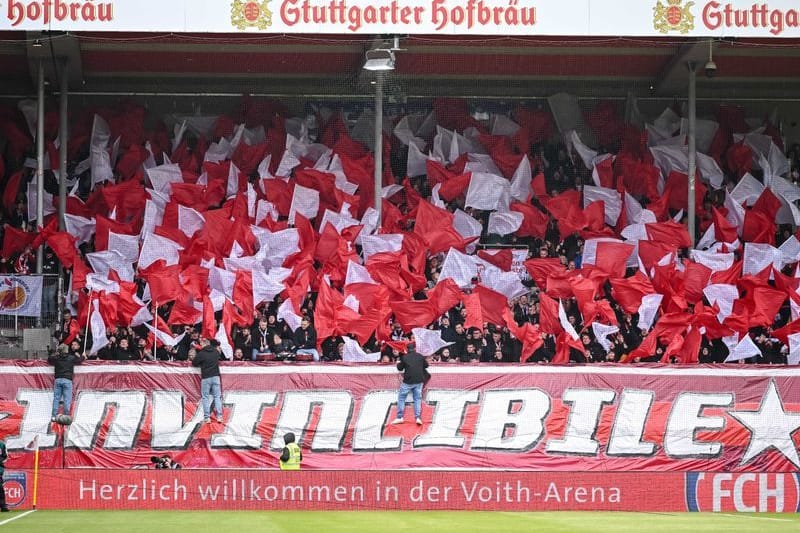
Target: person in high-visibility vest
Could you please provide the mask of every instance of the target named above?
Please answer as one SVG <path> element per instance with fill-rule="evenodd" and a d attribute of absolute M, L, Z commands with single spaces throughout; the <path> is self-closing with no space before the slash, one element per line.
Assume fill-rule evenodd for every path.
<path fill-rule="evenodd" d="M 301 470 L 302 454 L 301 448 L 295 443 L 295 435 L 290 432 L 284 435 L 285 446 L 280 457 L 280 466 L 281 470 Z"/>

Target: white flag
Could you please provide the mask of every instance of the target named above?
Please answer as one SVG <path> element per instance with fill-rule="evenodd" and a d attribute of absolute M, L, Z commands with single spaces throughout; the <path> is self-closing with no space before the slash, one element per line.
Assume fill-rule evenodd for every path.
<path fill-rule="evenodd" d="M 795 365 L 800 364 L 800 333 L 796 333 L 788 335 L 789 347 L 789 353 L 787 359 L 787 363 L 790 365 Z"/>
<path fill-rule="evenodd" d="M 345 282 L 345 286 L 355 283 L 362 283 L 377 284 L 373 279 L 367 269 L 351 260 L 348 263 Z"/>
<path fill-rule="evenodd" d="M 526 202 L 531 192 L 532 172 L 529 159 L 525 154 L 521 160 L 511 180 L 510 193 L 512 198 L 522 202 Z"/>
<path fill-rule="evenodd" d="M 565 312 L 562 301 L 559 298 L 559 320 L 561 324 L 564 329 L 574 340 L 578 340 L 579 336 L 575 329 L 568 319 Z"/>
<path fill-rule="evenodd" d="M 596 340 L 604 349 L 607 353 L 610 351 L 612 344 L 607 337 L 612 334 L 619 332 L 619 327 L 615 326 L 602 324 L 597 322 L 592 322 L 592 329 Z"/>
<path fill-rule="evenodd" d="M 171 194 L 171 183 L 183 183 L 183 178 L 180 166 L 177 164 L 167 164 L 147 169 L 146 173 L 155 191 L 166 194 Z"/>
<path fill-rule="evenodd" d="M 739 297 L 739 293 L 738 289 L 735 285 L 727 284 L 709 284 L 703 290 L 703 294 L 712 306 L 716 304 L 719 308 L 719 312 L 717 316 L 719 322 L 722 323 L 732 312 L 734 303 Z"/>
<path fill-rule="evenodd" d="M 316 217 L 318 213 L 320 204 L 319 193 L 317 190 L 304 187 L 296 184 L 294 190 L 289 215 L 289 223 L 295 225 L 295 215 L 298 213 L 310 220 Z"/>
<path fill-rule="evenodd" d="M 662 294 L 655 293 L 643 296 L 638 312 L 639 318 L 638 323 L 638 327 L 643 330 L 649 330 L 652 326 L 654 320 L 660 305 L 663 298 Z"/>
<path fill-rule="evenodd" d="M 584 194 L 583 207 L 584 209 L 591 203 L 598 200 L 603 200 L 605 212 L 604 214 L 605 222 L 611 226 L 615 226 L 622 209 L 622 198 L 620 193 L 616 190 L 602 187 L 598 187 L 586 185 L 584 188 Z"/>
<path fill-rule="evenodd" d="M 203 215 L 197 211 L 191 208 L 182 205 L 178 205 L 178 229 L 184 233 L 188 238 L 192 238 L 195 233 L 203 229 L 206 221 Z"/>
<path fill-rule="evenodd" d="M 784 267 L 782 251 L 766 243 L 759 243 L 745 242 L 744 247 L 742 275 L 752 275 L 757 274 L 771 265 L 778 271 Z"/>
<path fill-rule="evenodd" d="M 278 308 L 277 317 L 279 320 L 283 319 L 293 332 L 299 327 L 302 319 L 294 310 L 293 304 L 290 299 L 286 299 Z"/>
<path fill-rule="evenodd" d="M 366 353 L 356 340 L 346 336 L 345 335 L 342 339 L 345 345 L 342 357 L 343 362 L 356 362 L 360 363 L 365 362 L 377 362 L 381 356 L 380 352 Z"/>
<path fill-rule="evenodd" d="M 159 259 L 164 259 L 166 266 L 178 264 L 179 260 L 179 252 L 184 249 L 181 245 L 168 238 L 151 233 L 145 235 L 141 248 L 138 263 L 138 269 L 144 269 Z"/>
<path fill-rule="evenodd" d="M 226 332 L 222 323 L 220 322 L 216 333 L 215 338 L 218 341 L 220 345 L 219 347 L 226 359 L 231 360 L 233 357 L 233 349 L 230 343 L 227 332 Z"/>
<path fill-rule="evenodd" d="M 96 223 L 95 219 L 89 219 L 79 216 L 65 213 L 65 230 L 71 235 L 76 238 L 76 243 L 80 245 L 81 244 L 89 241 L 94 234 L 96 227 Z"/>
<path fill-rule="evenodd" d="M 106 328 L 102 317 L 99 311 L 99 300 L 96 299 L 92 301 L 93 309 L 90 318 L 90 330 L 92 338 L 92 345 L 89 354 L 93 355 L 95 354 L 109 343 L 106 333 Z"/>
<path fill-rule="evenodd" d="M 477 209 L 493 211 L 494 210 L 507 211 L 510 203 L 510 184 L 508 180 L 500 176 L 479 172 L 473 172 L 470 181 L 466 196 L 465 206 Z"/>
<path fill-rule="evenodd" d="M 749 335 L 745 335 L 743 339 L 732 349 L 724 362 L 727 363 L 741 360 L 756 356 L 762 356 L 761 352 L 752 340 Z"/>
<path fill-rule="evenodd" d="M 442 348 L 454 344 L 451 342 L 446 342 L 441 339 L 441 330 L 431 330 L 423 328 L 413 328 L 412 333 L 414 337 L 416 351 L 425 357 L 430 356 Z"/>
<path fill-rule="evenodd" d="M 490 213 L 487 230 L 489 234 L 494 234 L 503 236 L 513 233 L 519 229 L 524 220 L 524 214 L 512 211 L 507 212 L 494 212 Z"/>
<path fill-rule="evenodd" d="M 185 337 L 185 331 L 178 336 L 174 337 L 168 333 L 161 330 L 155 328 L 149 324 L 144 324 L 145 327 L 153 333 L 158 341 L 167 346 L 171 347 L 176 345 Z"/>

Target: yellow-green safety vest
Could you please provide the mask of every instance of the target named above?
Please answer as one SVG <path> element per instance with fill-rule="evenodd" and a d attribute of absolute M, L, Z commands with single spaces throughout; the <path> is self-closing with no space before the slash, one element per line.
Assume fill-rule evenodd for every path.
<path fill-rule="evenodd" d="M 295 443 L 293 442 L 286 445 L 286 447 L 289 451 L 289 459 L 285 462 L 280 460 L 280 466 L 281 470 L 300 470 L 301 466 L 301 448 Z"/>

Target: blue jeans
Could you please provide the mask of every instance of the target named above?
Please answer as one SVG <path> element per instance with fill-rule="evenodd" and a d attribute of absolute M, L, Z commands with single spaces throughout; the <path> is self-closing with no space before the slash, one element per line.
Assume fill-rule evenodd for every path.
<path fill-rule="evenodd" d="M 311 349 L 301 348 L 296 350 L 295 354 L 306 355 L 310 355 L 312 356 L 314 361 L 319 361 L 320 357 L 319 352 L 315 349 Z"/>
<path fill-rule="evenodd" d="M 72 380 L 64 378 L 56 378 L 53 393 L 52 417 L 58 416 L 60 402 L 63 400 L 64 414 L 69 416 L 71 407 L 73 390 L 73 384 Z"/>
<path fill-rule="evenodd" d="M 420 418 L 421 414 L 421 400 L 423 384 L 422 383 L 412 384 L 401 383 L 398 395 L 397 410 L 397 418 L 400 419 L 404 418 L 405 405 L 408 394 L 410 391 L 413 396 L 415 418 Z"/>
<path fill-rule="evenodd" d="M 210 418 L 211 412 L 211 402 L 213 396 L 214 408 L 220 418 L 223 416 L 223 409 L 221 397 L 221 382 L 219 376 L 209 377 L 201 380 L 201 397 L 205 418 Z"/>

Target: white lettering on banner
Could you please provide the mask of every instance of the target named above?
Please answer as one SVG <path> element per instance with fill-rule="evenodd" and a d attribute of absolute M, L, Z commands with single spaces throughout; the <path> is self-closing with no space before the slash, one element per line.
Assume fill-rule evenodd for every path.
<path fill-rule="evenodd" d="M 649 456 L 655 453 L 656 445 L 650 442 L 643 442 L 642 439 L 650 411 L 653 405 L 655 394 L 651 391 L 639 391 L 626 389 L 622 391 L 612 427 L 612 431 L 606 453 L 612 456 Z"/>
<path fill-rule="evenodd" d="M 13 28 L 27 22 L 38 22 L 47 27 L 52 23 L 70 21 L 75 22 L 108 22 L 114 19 L 113 2 L 95 2 L 91 0 L 73 1 L 61 0 L 42 0 L 36 1 L 8 0 L 7 17 Z"/>
<path fill-rule="evenodd" d="M 53 401 L 53 392 L 49 390 L 18 389 L 16 397 L 17 403 L 25 408 L 19 430 L 18 436 L 13 436 L 6 439 L 7 449 L 23 449 L 29 446 L 35 436 L 39 436 L 39 447 L 45 449 L 56 445 L 56 435 L 50 432 L 50 414 Z"/>
<path fill-rule="evenodd" d="M 397 391 L 372 391 L 363 397 L 353 436 L 353 452 L 368 451 L 399 451 L 402 446 L 402 437 L 396 436 L 387 438 L 383 434 L 384 427 L 388 419 L 391 408 L 397 401 Z M 382 424 L 375 423 L 383 420 Z"/>
<path fill-rule="evenodd" d="M 544 434 L 544 420 L 550 411 L 550 398 L 544 391 L 537 389 L 519 389 L 515 390 L 490 390 L 485 393 L 477 425 L 471 446 L 472 450 L 528 451 L 534 448 Z"/>
<path fill-rule="evenodd" d="M 593 456 L 597 454 L 599 443 L 595 438 L 600 420 L 601 412 L 604 406 L 612 403 L 616 394 L 613 390 L 579 389 L 566 389 L 563 395 L 563 402 L 571 405 L 566 431 L 563 439 L 551 440 L 547 443 L 546 448 L 548 452 Z"/>
<path fill-rule="evenodd" d="M 112 418 L 103 445 L 104 449 L 129 449 L 133 447 L 145 414 L 145 393 L 140 391 L 81 391 L 78 396 L 75 408 L 73 421 L 66 433 L 65 440 L 65 446 L 86 449 L 90 449 L 95 445 L 104 421 L 108 414 L 109 407 L 112 407 Z"/>
<path fill-rule="evenodd" d="M 714 513 L 726 510 L 725 500 L 732 499 L 734 507 L 737 512 L 775 512 L 779 513 L 784 511 L 785 492 L 784 487 L 784 474 L 750 473 L 742 473 L 738 474 L 726 473 L 711 474 L 699 473 L 698 481 L 703 480 L 706 475 L 712 475 L 712 504 Z M 745 484 L 757 484 L 757 489 L 749 490 L 745 488 Z M 745 500 L 746 495 L 751 497 L 757 494 L 757 502 L 751 499 Z M 770 478 L 774 478 L 774 488 L 770 488 L 769 482 Z M 770 509 L 769 502 L 770 498 L 774 500 L 774 507 Z"/>
<path fill-rule="evenodd" d="M 466 439 L 458 433 L 463 423 L 467 405 L 477 403 L 479 398 L 479 391 L 441 390 L 433 390 L 428 392 L 425 399 L 427 403 L 435 406 L 434 415 L 426 433 L 414 439 L 413 444 L 415 448 L 432 446 L 443 447 L 453 447 L 462 448 Z"/>
<path fill-rule="evenodd" d="M 721 442 L 705 441 L 697 441 L 695 437 L 697 430 L 718 431 L 725 427 L 725 419 L 721 416 L 703 416 L 703 410 L 707 407 L 726 407 L 731 406 L 734 396 L 730 393 L 707 394 L 686 392 L 679 395 L 673 403 L 667 424 L 664 440 L 664 449 L 669 457 L 683 458 L 694 457 L 699 458 L 716 457 L 721 454 L 722 446 Z"/>
<path fill-rule="evenodd" d="M 551 456 L 651 457 L 658 452 L 671 459 L 722 458 L 724 440 L 736 449 L 746 447 L 740 438 L 734 443 L 725 428 L 728 418 L 750 430 L 744 464 L 768 450 L 794 463 L 792 437 L 799 414 L 784 406 L 775 380 L 768 382 L 759 411 L 735 410 L 733 393 L 681 392 L 667 404 L 654 408 L 655 392 L 635 389 L 567 388 L 557 400 L 539 388 L 454 390 L 448 389 L 428 389 L 425 396 L 426 412 L 432 414 L 429 423 L 413 437 L 406 433 L 384 435 L 397 396 L 394 390 L 369 391 L 359 398 L 357 418 L 352 417 L 357 404 L 351 392 L 342 390 L 262 391 L 229 390 L 224 397 L 227 422 L 223 432 L 212 433 L 206 445 L 213 449 L 237 449 L 264 450 L 264 438 L 273 450 L 282 448 L 285 432 L 292 431 L 313 452 L 375 453 L 428 448 L 454 448 L 476 452 L 531 452 L 547 437 L 545 427 L 553 428 L 550 437 L 536 453 Z M 81 390 L 76 399 L 73 424 L 65 432 L 65 446 L 89 451 L 95 448 L 142 451 L 146 448 L 188 450 L 201 424 L 202 411 L 199 406 L 187 415 L 183 393 L 170 390 L 152 390 L 150 420 L 146 422 L 147 400 L 145 391 Z M 7 445 L 11 450 L 25 449 L 38 434 L 40 448 L 51 448 L 59 444 L 49 422 L 52 392 L 22 388 L 16 391 L 16 403 L 25 409 L 8 409 L 1 416 L 21 411 L 18 434 L 8 434 Z M 783 490 L 782 479 L 759 478 L 760 494 L 770 502 Z M 754 479 L 715 480 L 721 499 L 729 490 L 733 499 L 738 487 L 753 487 Z M 139 440 L 139 432 L 150 424 L 149 444 Z M 616 403 L 615 417 L 603 416 L 603 409 Z M 644 441 L 646 426 L 649 435 L 664 435 L 656 442 Z M 565 406 L 550 416 L 553 400 Z M 599 435 L 608 435 L 604 451 Z M 265 417 L 276 423 L 264 423 L 266 409 L 272 411 Z M 344 447 L 349 435 L 353 435 L 347 451 Z M 757 505 L 745 499 L 745 506 Z"/>
<path fill-rule="evenodd" d="M 302 443 L 303 437 L 312 421 L 312 415 L 315 408 L 319 409 L 319 420 L 313 432 L 313 439 L 310 447 L 312 451 L 318 452 L 325 451 L 341 451 L 343 445 L 347 427 L 353 412 L 353 399 L 351 393 L 344 391 L 292 391 L 285 392 L 280 417 L 272 441 L 271 448 L 275 450 L 283 449 L 284 444 L 283 435 L 288 432 L 293 432 L 296 436 L 298 443 Z"/>
<path fill-rule="evenodd" d="M 187 447 L 193 436 L 199 428 L 203 418 L 202 405 L 198 404 L 191 419 L 184 424 L 184 394 L 174 391 L 154 391 L 152 395 L 152 423 L 151 448 L 168 448 L 183 449 Z"/>
<path fill-rule="evenodd" d="M 154 480 L 142 479 L 140 483 L 132 484 L 100 484 L 96 480 L 86 481 L 80 478 L 78 489 L 79 500 L 86 501 L 137 501 L 155 501 L 174 502 L 187 500 L 187 489 L 185 485 L 180 484 L 176 478 L 170 483 L 159 483 Z"/>
<path fill-rule="evenodd" d="M 213 435 L 211 439 L 211 446 L 229 448 L 244 448 L 259 449 L 262 445 L 262 436 L 256 433 L 256 428 L 265 406 L 270 407 L 275 405 L 277 394 L 273 392 L 237 391 L 232 391 L 224 393 L 223 404 L 230 406 L 229 420 L 223 433 Z"/>
<path fill-rule="evenodd" d="M 600 502 L 619 503 L 621 498 L 621 490 L 617 487 L 608 487 L 608 497 L 603 487 L 590 487 L 587 491 L 587 487 L 561 487 L 551 482 L 548 486 L 544 499 L 545 502 L 567 503 L 571 502 L 580 503 L 595 503 Z"/>

